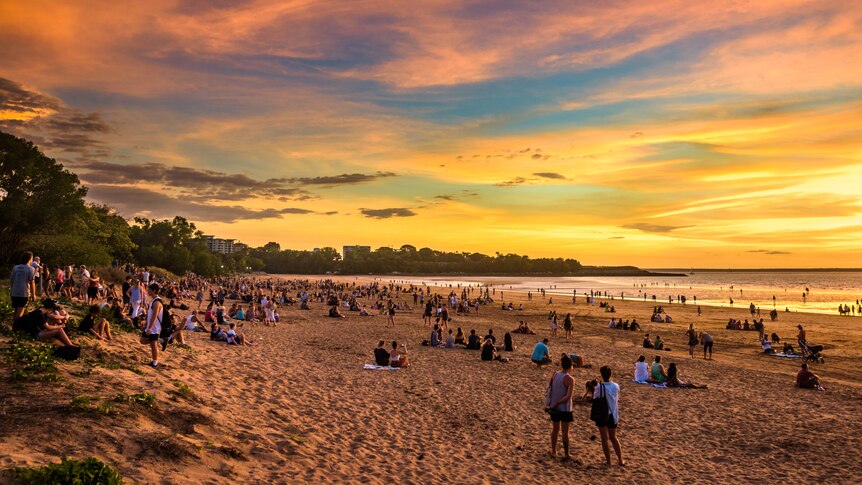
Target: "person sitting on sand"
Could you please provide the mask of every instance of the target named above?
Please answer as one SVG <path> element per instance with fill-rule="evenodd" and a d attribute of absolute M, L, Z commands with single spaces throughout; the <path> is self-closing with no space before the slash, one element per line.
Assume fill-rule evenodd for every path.
<path fill-rule="evenodd" d="M 435 347 L 437 347 L 441 345 L 441 343 L 439 339 L 439 333 L 438 333 L 440 328 L 438 324 L 435 324 L 432 330 L 430 338 L 430 346 Z"/>
<path fill-rule="evenodd" d="M 13 331 L 23 332 L 29 334 L 34 340 L 48 340 L 56 338 L 62 342 L 65 346 L 74 346 L 65 331 L 65 325 L 54 311 L 60 308 L 55 300 L 49 298 L 42 301 L 42 308 L 34 310 L 14 320 L 13 327 Z"/>
<path fill-rule="evenodd" d="M 198 316 L 197 312 L 191 311 L 187 317 L 185 323 L 185 330 L 195 332 L 203 332 L 207 331 L 205 326 L 203 325 Z"/>
<path fill-rule="evenodd" d="M 481 346 L 481 361 L 489 361 L 497 359 L 498 357 L 494 343 L 491 339 L 485 338 Z"/>
<path fill-rule="evenodd" d="M 475 329 L 471 329 L 467 344 L 465 349 L 472 350 L 479 350 L 481 347 L 481 339 L 476 333 Z"/>
<path fill-rule="evenodd" d="M 646 334 L 643 340 L 643 345 L 642 343 L 643 348 L 654 349 L 652 340 L 650 338 L 649 334 Z"/>
<path fill-rule="evenodd" d="M 661 363 L 661 356 L 656 356 L 654 362 L 651 367 L 650 377 L 646 382 L 662 384 L 667 382 L 667 374 L 664 367 Z"/>
<path fill-rule="evenodd" d="M 687 383 L 681 380 L 680 379 L 678 369 L 676 363 L 670 363 L 667 372 L 667 386 L 670 387 L 684 388 L 701 389 L 706 389 L 709 387 L 706 385 L 698 385 L 691 383 Z"/>
<path fill-rule="evenodd" d="M 245 338 L 244 334 L 236 331 L 236 323 L 232 322 L 229 325 L 229 329 L 227 333 L 226 341 L 228 345 L 252 345 L 252 342 Z"/>
<path fill-rule="evenodd" d="M 664 350 L 664 343 L 661 339 L 659 335 L 656 335 L 655 339 L 653 343 L 653 346 L 655 350 Z"/>
<path fill-rule="evenodd" d="M 338 305 L 332 305 L 328 313 L 328 317 L 333 318 L 346 318 L 345 316 L 341 314 L 337 306 Z"/>
<path fill-rule="evenodd" d="M 217 323 L 213 322 L 211 326 L 210 332 L 210 336 L 211 340 L 220 341 L 227 341 L 227 334 Z"/>
<path fill-rule="evenodd" d="M 455 338 L 455 344 L 458 345 L 466 345 L 465 339 L 465 335 L 461 327 L 458 327 L 457 330 Z"/>
<path fill-rule="evenodd" d="M 410 366 L 407 351 L 405 343 L 399 347 L 396 341 L 392 341 L 392 350 L 390 354 L 390 367 L 406 367 Z"/>
<path fill-rule="evenodd" d="M 645 356 L 641 354 L 635 364 L 634 377 L 634 381 L 639 382 L 647 382 L 650 377 L 649 365 L 645 362 Z"/>
<path fill-rule="evenodd" d="M 763 336 L 761 340 L 761 345 L 764 353 L 769 354 L 773 354 L 776 352 L 775 351 L 771 346 L 770 340 L 767 337 Z"/>
<path fill-rule="evenodd" d="M 810 371 L 807 363 L 803 363 L 796 377 L 796 386 L 803 389 L 809 389 L 824 390 L 820 382 L 819 376 Z"/>
<path fill-rule="evenodd" d="M 381 366 L 388 366 L 390 362 L 390 354 L 385 348 L 385 344 L 384 340 L 379 340 L 377 346 L 374 350 L 375 361 L 376 365 Z"/>
<path fill-rule="evenodd" d="M 629 330 L 634 331 L 639 331 L 641 328 L 639 324 L 637 323 L 636 319 L 632 319 L 632 321 Z"/>
<path fill-rule="evenodd" d="M 90 305 L 88 313 L 79 324 L 78 332 L 82 334 L 88 334 L 100 340 L 111 340 L 112 338 L 109 324 L 107 320 L 100 316 L 100 310 L 98 305 Z"/>
<path fill-rule="evenodd" d="M 448 333 L 448 334 L 445 341 L 444 347 L 448 349 L 452 349 L 455 348 L 455 339 L 453 335 L 453 330 L 449 328 Z"/>
<path fill-rule="evenodd" d="M 515 350 L 515 346 L 513 344 L 513 340 L 511 334 L 508 332 L 504 334 L 504 338 L 503 351 L 509 352 L 513 352 Z"/>
<path fill-rule="evenodd" d="M 540 342 L 536 344 L 532 353 L 531 358 L 532 362 L 536 364 L 539 367 L 541 367 L 552 362 L 549 353 L 549 349 L 547 345 L 549 341 L 546 337 Z"/>
<path fill-rule="evenodd" d="M 300 306 L 300 310 L 310 310 L 310 307 L 307 299 L 303 299 L 301 302 Z"/>

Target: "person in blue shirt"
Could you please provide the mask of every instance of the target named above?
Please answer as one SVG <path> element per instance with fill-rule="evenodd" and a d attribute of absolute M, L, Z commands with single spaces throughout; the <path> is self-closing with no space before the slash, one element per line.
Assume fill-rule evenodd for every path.
<path fill-rule="evenodd" d="M 541 342 L 537 343 L 532 353 L 531 360 L 535 363 L 540 367 L 544 365 L 552 363 L 549 352 L 548 344 L 549 340 L 546 338 Z"/>

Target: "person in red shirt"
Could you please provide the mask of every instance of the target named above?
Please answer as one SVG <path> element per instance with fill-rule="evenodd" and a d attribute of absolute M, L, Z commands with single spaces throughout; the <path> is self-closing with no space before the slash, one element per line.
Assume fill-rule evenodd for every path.
<path fill-rule="evenodd" d="M 821 390 L 820 380 L 818 376 L 809 370 L 807 364 L 803 363 L 800 370 L 797 375 L 796 380 L 796 386 L 800 388 L 809 389 L 816 389 Z"/>

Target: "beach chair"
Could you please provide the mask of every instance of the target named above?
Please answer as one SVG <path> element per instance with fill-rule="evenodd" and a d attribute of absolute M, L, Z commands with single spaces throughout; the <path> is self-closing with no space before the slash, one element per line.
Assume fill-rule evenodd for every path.
<path fill-rule="evenodd" d="M 824 363 L 824 359 L 821 353 L 824 347 L 820 345 L 813 345 L 808 342 L 802 340 L 798 340 L 801 352 L 806 362 L 819 363 Z"/>

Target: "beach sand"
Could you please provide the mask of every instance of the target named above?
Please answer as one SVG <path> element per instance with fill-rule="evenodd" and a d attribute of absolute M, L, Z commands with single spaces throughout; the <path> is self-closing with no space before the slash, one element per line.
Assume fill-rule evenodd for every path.
<path fill-rule="evenodd" d="M 387 327 L 385 316 L 362 317 L 348 311 L 346 320 L 327 319 L 325 305 L 314 304 L 309 312 L 291 306 L 281 310 L 282 323 L 275 327 L 244 326 L 257 345 L 237 348 L 210 341 L 207 333 L 190 334 L 191 353 L 173 348 L 164 355 L 159 369 L 147 368 L 148 350 L 137 343 L 137 334 L 119 333 L 110 345 L 90 342 L 83 356 L 132 367 L 134 371 L 104 363 L 85 375 L 83 361 L 58 364 L 63 382 L 0 386 L 0 468 L 58 462 L 60 456 L 97 457 L 116 468 L 131 483 L 548 483 L 562 481 L 578 483 L 667 483 L 761 481 L 856 483 L 862 481 L 862 318 L 783 313 L 766 329 L 795 344 L 796 324 L 805 324 L 809 340 L 825 346 L 826 363 L 812 366 L 828 391 L 799 390 L 792 386 L 800 361 L 762 355 L 755 332 L 724 330 L 728 317 L 749 318 L 747 308 L 706 308 L 699 318 L 694 305 L 664 305 L 676 323 L 649 323 L 653 302 L 615 300 L 616 316 L 639 319 L 643 332 L 607 329 L 609 315 L 598 307 L 555 296 L 555 304 L 507 291 L 505 300 L 524 304 L 524 311 L 502 311 L 498 301 L 469 316 L 452 315 L 454 326 L 483 335 L 492 327 L 499 340 L 523 318 L 539 335 L 513 335 L 517 351 L 503 354 L 511 363 L 481 362 L 478 351 L 433 349 L 418 345 L 431 334 L 418 309 L 396 315 L 396 328 Z M 564 340 L 562 328 L 549 345 L 555 361 L 563 350 L 584 355 L 594 368 L 573 370 L 578 394 L 602 365 L 610 365 L 621 388 L 619 434 L 629 466 L 607 469 L 587 405 L 576 405 L 571 433 L 573 462 L 561 462 L 548 457 L 550 424 L 543 410 L 544 391 L 555 366 L 537 369 L 529 357 L 534 344 L 549 334 L 548 310 L 576 313 L 574 339 Z M 708 390 L 659 389 L 631 382 L 634 361 L 642 352 L 650 362 L 656 353 L 641 348 L 643 333 L 660 334 L 672 351 L 662 353 L 665 363 L 677 362 L 684 380 L 709 384 Z M 117 404 L 118 415 L 69 409 L 75 396 L 105 397 L 151 391 L 157 400 L 152 410 L 136 404 Z M 407 343 L 413 366 L 395 371 L 364 371 L 378 339 Z M 715 360 L 690 359 L 684 333 L 690 322 L 715 336 Z M 11 383 L 8 366 L 2 365 L 0 378 Z M 187 385 L 194 394 L 179 392 L 178 382 Z"/>

